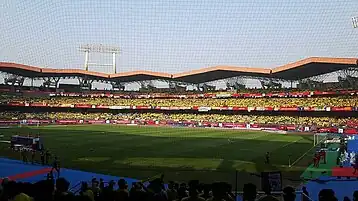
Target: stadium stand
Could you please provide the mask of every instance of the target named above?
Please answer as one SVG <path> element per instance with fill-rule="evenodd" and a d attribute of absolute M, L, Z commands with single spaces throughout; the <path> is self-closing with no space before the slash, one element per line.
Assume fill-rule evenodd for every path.
<path fill-rule="evenodd" d="M 33 98 L 15 97 L 7 99 L 5 97 L 1 100 L 14 103 L 18 102 L 23 103 L 41 103 L 53 106 L 59 106 L 67 104 L 88 104 L 92 105 L 119 106 L 131 106 L 174 107 L 182 107 L 186 106 L 193 107 L 195 106 L 200 107 L 270 107 L 274 108 L 281 107 L 317 107 L 321 108 L 330 107 L 353 107 L 357 106 L 358 98 L 356 97 L 334 97 L 326 98 L 328 97 L 314 98 L 266 98 L 246 99 L 211 99 L 207 98 L 203 99 L 127 99 L 105 98 L 76 98 L 74 97 L 70 98 L 66 97 L 46 98 Z"/>
<path fill-rule="evenodd" d="M 134 94 L 111 95 L 82 93 L 78 94 L 35 95 L 31 92 L 8 96 L 6 91 L 1 97 L 1 107 L 7 109 L 0 113 L 0 124 L 25 124 L 29 125 L 40 124 L 106 124 L 110 123 L 125 124 L 175 126 L 239 128 L 250 129 L 246 126 L 251 124 L 251 128 L 273 129 L 274 128 L 287 131 L 324 132 L 338 132 L 338 128 L 343 128 L 347 131 L 357 132 L 358 118 L 351 113 L 357 110 L 357 100 L 355 92 L 343 94 L 326 94 L 322 96 L 313 96 L 306 92 L 304 96 L 296 96 L 289 95 L 263 97 L 255 92 L 249 92 L 250 96 L 220 97 L 213 98 L 212 95 L 203 95 L 197 94 L 183 98 L 182 96 L 168 97 L 162 94 Z M 201 184 L 196 181 L 191 181 L 187 184 L 171 182 L 164 188 L 164 183 L 158 178 L 149 184 L 135 183 L 129 188 L 125 181 L 121 180 L 117 182 L 109 181 L 105 185 L 103 181 L 93 180 L 74 192 L 69 188 L 70 184 L 65 178 L 61 178 L 56 181 L 50 180 L 39 181 L 33 184 L 2 180 L 1 195 L 1 200 L 13 199 L 32 200 L 73 200 L 169 200 L 234 200 L 237 195 L 232 192 L 230 185 L 225 183 Z M 243 190 L 243 196 L 238 199 L 251 200 L 270 199 L 271 194 L 260 193 L 261 197 L 257 197 L 256 186 L 252 184 L 246 184 Z M 276 199 L 283 195 L 283 200 L 296 200 L 297 195 L 293 187 L 288 187 L 272 199 Z M 334 193 L 325 189 L 318 193 L 320 198 L 336 200 Z M 301 193 L 301 198 L 309 201 L 308 193 Z M 30 189 L 46 189 L 47 193 L 40 192 Z M 355 192 L 353 197 L 358 196 Z"/>
<path fill-rule="evenodd" d="M 249 201 L 358 201 L 358 62 L 354 32 L 347 28 L 349 23 L 358 29 L 358 17 L 351 18 L 358 5 L 356 1 L 278 1 L 274 2 L 234 1 L 110 1 L 87 1 L 41 1 L 1 1 L 0 82 L 0 201 Z M 80 54 L 84 56 L 84 64 L 77 58 Z"/>
<path fill-rule="evenodd" d="M 357 100 L 357 91 L 336 91 L 332 93 L 328 91 L 296 91 L 290 92 L 277 90 L 273 92 L 250 90 L 243 93 L 221 92 L 204 94 L 200 93 L 185 94 L 141 93 L 86 92 L 76 93 L 58 93 L 39 91 L 24 91 L 12 95 L 6 90 L 2 91 L 1 100 L 0 125 L 7 125 L 15 124 L 20 125 L 75 124 L 126 124 L 156 126 L 174 126 L 207 127 L 271 130 L 279 130 L 290 132 L 307 132 L 338 133 L 353 134 L 358 133 Z M 6 179 L 2 181 L 2 199 L 23 199 L 28 200 L 32 198 L 36 200 L 109 200 L 204 200 L 234 200 L 235 198 L 247 200 L 276 199 L 281 197 L 285 200 L 315 199 L 302 192 L 298 193 L 291 187 L 287 187 L 272 198 L 270 194 L 261 192 L 257 198 L 256 186 L 252 184 L 245 185 L 242 196 L 236 195 L 226 183 L 200 184 L 196 181 L 180 184 L 169 182 L 169 186 L 163 187 L 163 181 L 155 180 L 151 185 L 139 183 L 135 183 L 129 188 L 122 179 L 117 182 L 109 181 L 105 184 L 101 181 L 94 180 L 75 191 L 69 189 L 70 184 L 63 177 L 56 181 L 50 180 L 39 181 L 33 184 L 8 181 Z M 334 200 L 336 199 L 332 191 L 319 189 L 319 196 Z M 43 195 L 36 191 L 28 190 L 37 188 L 48 189 L 48 193 Z"/>
<path fill-rule="evenodd" d="M 294 92 L 286 93 L 278 91 L 270 94 L 258 94 L 254 92 L 238 95 L 232 94 L 228 97 L 220 93 L 213 94 L 179 95 L 175 96 L 166 94 L 111 94 L 85 93 L 71 94 L 63 93 L 41 96 L 25 94 L 12 96 L 3 93 L 1 97 L 1 106 L 16 113 L 0 113 L 1 120 L 49 120 L 53 122 L 66 120 L 75 123 L 79 121 L 85 122 L 109 123 L 109 121 L 128 121 L 139 124 L 160 125 L 170 125 L 179 122 L 190 122 L 185 125 L 211 127 L 241 127 L 246 128 L 249 123 L 251 127 L 270 128 L 276 127 L 282 130 L 305 131 L 335 132 L 339 127 L 350 133 L 357 133 L 357 118 L 356 114 L 358 101 L 356 92 L 350 91 L 344 91 L 339 93 L 319 92 Z M 28 111 L 32 109 L 36 109 L 36 114 Z"/>
<path fill-rule="evenodd" d="M 182 121 L 209 123 L 215 124 L 220 123 L 238 123 L 247 124 L 245 123 L 268 125 L 291 125 L 298 126 L 302 125 L 313 126 L 317 126 L 318 128 L 334 126 L 350 126 L 355 127 L 358 119 L 356 118 L 314 117 L 300 117 L 276 115 L 278 116 L 238 115 L 212 114 L 173 114 L 151 113 L 121 113 L 117 114 L 109 113 L 89 113 L 67 112 L 32 113 L 14 112 L 2 112 L 0 115 L 0 120 L 75 120 L 125 120 L 152 121 L 161 121 L 168 120 L 166 121 L 184 122 Z"/>

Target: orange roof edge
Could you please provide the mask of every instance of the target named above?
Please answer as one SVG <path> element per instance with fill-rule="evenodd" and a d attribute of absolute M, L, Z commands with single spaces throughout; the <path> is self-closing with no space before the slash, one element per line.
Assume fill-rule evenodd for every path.
<path fill-rule="evenodd" d="M 173 74 L 164 73 L 160 72 L 144 71 L 133 71 L 114 74 L 109 74 L 91 71 L 87 71 L 80 69 L 61 69 L 43 68 L 21 64 L 8 62 L 0 62 L 0 68 L 5 68 L 9 69 L 13 68 L 36 72 L 41 73 L 64 74 L 80 74 L 99 77 L 100 78 L 117 78 L 130 76 L 143 75 L 148 75 L 156 77 L 167 78 L 178 78 L 200 74 L 215 71 L 229 71 L 251 73 L 266 74 L 275 73 L 288 70 L 302 66 L 311 63 L 327 63 L 349 65 L 358 65 L 358 58 L 342 58 L 320 57 L 311 57 L 271 69 L 267 68 L 240 67 L 223 65 L 199 69 L 180 73 Z"/>
<path fill-rule="evenodd" d="M 356 65 L 358 60 L 357 58 L 339 58 L 321 57 L 312 57 L 308 58 L 291 63 L 281 66 L 277 67 L 272 69 L 272 73 L 276 73 L 279 72 L 284 71 L 295 68 L 311 63 L 322 63 L 341 64 L 352 65 Z"/>
<path fill-rule="evenodd" d="M 111 74 L 110 77 L 111 78 L 123 77 L 139 75 L 148 75 L 157 77 L 170 78 L 171 76 L 171 74 L 158 72 L 148 71 L 130 71 L 128 72 L 124 72 L 115 74 Z"/>

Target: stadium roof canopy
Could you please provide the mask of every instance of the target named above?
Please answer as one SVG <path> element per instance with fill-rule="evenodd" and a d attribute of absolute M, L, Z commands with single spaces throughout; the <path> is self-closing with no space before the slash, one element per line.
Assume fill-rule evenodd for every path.
<path fill-rule="evenodd" d="M 336 58 L 312 57 L 271 69 L 267 68 L 253 68 L 230 66 L 220 66 L 204 68 L 187 72 L 172 74 L 147 71 L 136 71 L 113 74 L 108 74 L 77 69 L 56 69 L 35 67 L 21 64 L 2 62 L 0 62 L 0 71 L 31 78 L 50 77 L 88 77 L 89 79 L 109 81 L 130 82 L 137 81 L 162 79 L 163 80 L 173 80 L 191 83 L 201 83 L 239 76 L 258 77 L 262 77 L 289 80 L 298 80 L 350 68 L 357 67 L 358 62 L 358 58 Z"/>

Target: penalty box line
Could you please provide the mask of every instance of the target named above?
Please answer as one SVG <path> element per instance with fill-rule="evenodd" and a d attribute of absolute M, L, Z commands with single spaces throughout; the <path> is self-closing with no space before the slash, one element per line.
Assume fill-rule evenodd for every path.
<path fill-rule="evenodd" d="M 297 159 L 292 163 L 290 167 L 292 167 L 298 162 L 305 156 L 313 149 L 318 145 L 315 145 L 313 146 L 304 153 Z"/>

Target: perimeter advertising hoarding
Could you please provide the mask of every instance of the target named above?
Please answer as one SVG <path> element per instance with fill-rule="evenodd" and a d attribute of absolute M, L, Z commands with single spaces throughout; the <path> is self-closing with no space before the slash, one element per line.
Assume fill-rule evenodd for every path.
<path fill-rule="evenodd" d="M 201 112 L 206 112 L 211 110 L 211 107 L 198 107 L 198 111 Z"/>
<path fill-rule="evenodd" d="M 130 109 L 130 106 L 110 106 L 107 108 L 112 109 L 120 110 L 125 109 Z"/>

